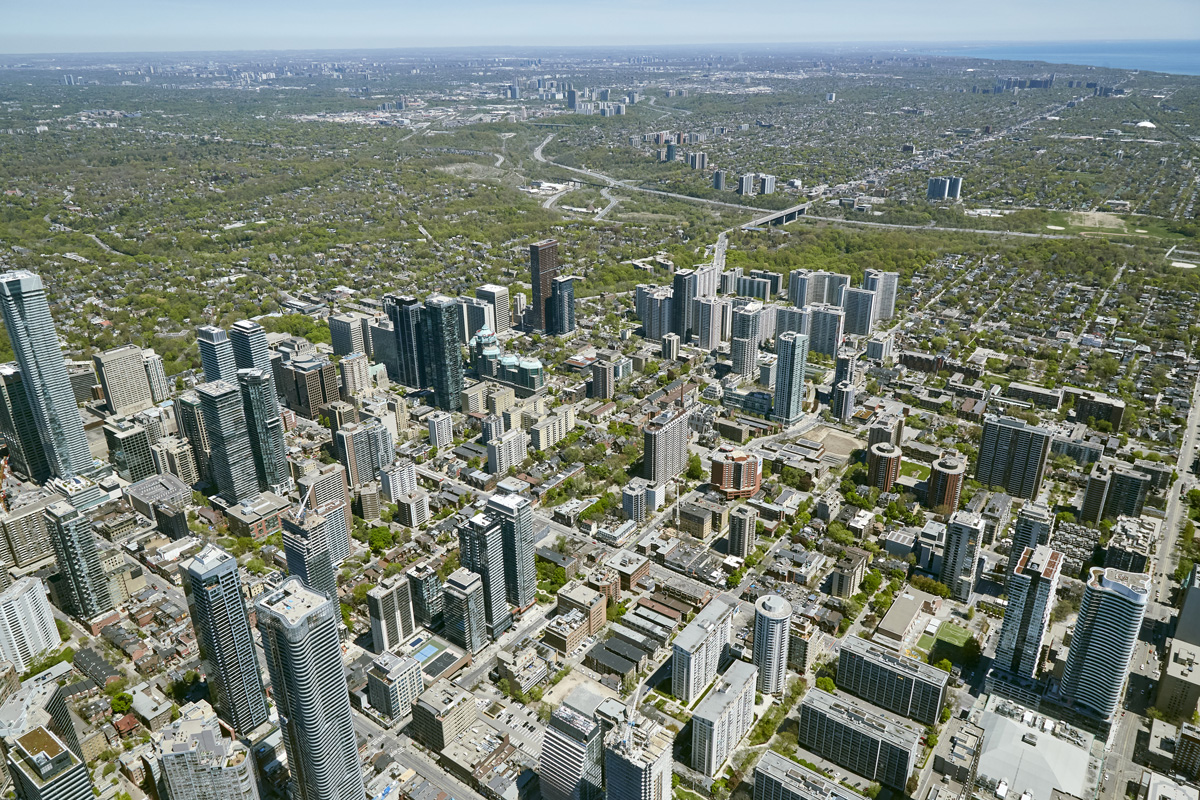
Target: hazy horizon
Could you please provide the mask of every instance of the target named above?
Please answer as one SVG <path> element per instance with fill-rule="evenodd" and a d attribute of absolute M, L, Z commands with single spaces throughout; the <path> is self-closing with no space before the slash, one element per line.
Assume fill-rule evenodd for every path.
<path fill-rule="evenodd" d="M 1200 39 L 1200 18 L 1193 0 L 1148 0 L 1140 4 L 1137 15 L 1128 15 L 1128 5 L 1110 0 L 1066 0 L 1060 3 L 1012 0 L 1000 16 L 992 10 L 939 0 L 916 0 L 902 5 L 886 0 L 867 0 L 848 9 L 795 5 L 786 8 L 738 7 L 713 0 L 701 0 L 685 7 L 660 0 L 620 0 L 567 6 L 524 0 L 502 4 L 465 0 L 451 7 L 397 5 L 371 0 L 349 0 L 335 9 L 313 0 L 266 0 L 256 3 L 125 0 L 104 4 L 65 0 L 54 5 L 25 3 L 10 7 L 0 39 L 0 53 L 7 55 L 56 55 L 109 53 L 238 52 L 329 50 L 384 50 L 430 48 L 478 48 L 744 46 L 945 46 L 1007 43 L 1185 41 Z"/>

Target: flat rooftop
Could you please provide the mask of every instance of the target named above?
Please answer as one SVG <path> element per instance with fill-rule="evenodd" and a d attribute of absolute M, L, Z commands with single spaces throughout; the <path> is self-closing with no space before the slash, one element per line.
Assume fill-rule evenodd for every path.
<path fill-rule="evenodd" d="M 978 769 L 978 775 L 1008 782 L 1010 797 L 1019 798 L 1026 790 L 1037 800 L 1050 800 L 1054 788 L 1078 797 L 1090 796 L 1096 783 L 1096 776 L 1088 776 L 1089 754 L 1093 737 L 1078 730 L 1080 745 L 1064 739 L 1047 729 L 1047 724 L 1037 725 L 1039 715 L 1010 702 L 1007 707 L 1019 709 L 1022 718 L 1010 717 L 996 711 L 1001 705 L 994 700 L 980 716 L 978 724 L 985 732 Z M 1063 723 L 1052 722 L 1056 728 Z"/>
<path fill-rule="evenodd" d="M 259 609 L 268 610 L 277 615 L 290 625 L 296 625 L 315 609 L 329 601 L 325 596 L 307 588 L 299 578 L 291 577 L 280 588 L 260 599 L 257 604 Z"/>

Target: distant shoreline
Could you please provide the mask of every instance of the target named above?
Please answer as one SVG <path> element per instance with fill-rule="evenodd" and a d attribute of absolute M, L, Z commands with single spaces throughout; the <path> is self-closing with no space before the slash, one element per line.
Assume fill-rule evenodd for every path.
<path fill-rule="evenodd" d="M 1186 75 L 1200 75 L 1200 42 L 1194 41 L 1097 42 L 1049 42 L 1026 44 L 965 45 L 958 47 L 929 47 L 913 51 L 935 56 L 952 56 L 1010 61 L 1038 61 L 1050 64 L 1063 64 L 1146 71 Z"/>

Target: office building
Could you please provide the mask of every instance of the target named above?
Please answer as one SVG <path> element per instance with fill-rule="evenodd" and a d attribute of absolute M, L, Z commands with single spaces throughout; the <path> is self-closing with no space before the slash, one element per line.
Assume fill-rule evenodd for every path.
<path fill-rule="evenodd" d="M 871 781 L 902 791 L 914 769 L 920 748 L 920 733 L 819 689 L 810 689 L 800 707 L 799 740 L 800 746 Z"/>
<path fill-rule="evenodd" d="M 678 635 L 673 643 L 672 662 L 672 693 L 687 706 L 702 694 L 715 677 L 721 664 L 728 655 L 733 616 L 737 607 L 737 601 L 728 595 L 718 595 L 709 602 Z"/>
<path fill-rule="evenodd" d="M 672 796 L 672 738 L 663 727 L 644 717 L 619 721 L 605 736 L 605 775 L 608 798 L 629 798 L 633 800 L 665 800 Z"/>
<path fill-rule="evenodd" d="M 110 461 L 119 476 L 130 482 L 137 482 L 157 473 L 152 456 L 150 441 L 145 429 L 125 418 L 112 418 L 103 428 Z"/>
<path fill-rule="evenodd" d="M 756 686 L 760 681 L 757 666 L 737 660 L 717 681 L 713 688 L 695 708 L 692 718 L 692 768 L 708 777 L 716 776 L 726 761 L 749 730 L 753 722 Z"/>
<path fill-rule="evenodd" d="M 368 611 L 371 627 L 374 653 L 382 653 L 406 642 L 415 632 L 416 628 L 413 611 L 410 582 L 404 574 L 397 574 L 382 578 L 377 586 L 370 589 L 367 594 Z"/>
<path fill-rule="evenodd" d="M 876 487 L 882 492 L 890 492 L 893 486 L 900 476 L 902 453 L 899 447 L 887 442 L 879 442 L 870 446 L 868 453 L 868 479 L 869 485 Z"/>
<path fill-rule="evenodd" d="M 842 308 L 829 304 L 822 303 L 810 305 L 810 324 L 809 347 L 810 351 L 833 357 L 837 354 L 844 336 L 846 312 Z"/>
<path fill-rule="evenodd" d="M 1112 719 L 1118 707 L 1144 617 L 1150 592 L 1151 576 L 1095 567 L 1090 569 L 1061 684 L 1061 691 L 1066 698 L 1106 720 Z"/>
<path fill-rule="evenodd" d="M 368 696 L 371 706 L 388 719 L 399 720 L 409 715 L 424 689 L 424 685 L 420 663 L 412 657 L 401 657 L 385 650 L 373 660 L 367 671 Z"/>
<path fill-rule="evenodd" d="M 0 306 L 13 350 L 22 375 L 22 382 L 33 424 L 39 435 L 50 474 L 63 479 L 91 472 L 93 461 L 46 297 L 42 279 L 30 271 L 14 271 L 0 275 Z"/>
<path fill-rule="evenodd" d="M 153 400 L 145 367 L 142 350 L 134 345 L 125 345 L 93 356 L 94 367 L 102 388 L 107 408 L 110 414 L 121 416 L 131 415 L 151 407 Z"/>
<path fill-rule="evenodd" d="M 476 288 L 476 297 L 488 303 L 492 308 L 492 314 L 493 324 L 490 329 L 497 335 L 509 332 L 512 328 L 512 314 L 509 288 L 493 284 L 486 284 Z"/>
<path fill-rule="evenodd" d="M 864 274 L 864 288 L 876 292 L 875 311 L 875 320 L 891 320 L 895 315 L 895 305 L 898 287 L 899 274 L 895 272 L 882 271 L 874 269 L 865 269 Z"/>
<path fill-rule="evenodd" d="M 474 656 L 488 644 L 486 624 L 484 587 L 481 577 L 465 568 L 459 568 L 445 580 L 444 603 L 445 637 Z"/>
<path fill-rule="evenodd" d="M 452 299 L 442 295 L 437 295 L 426 300 L 423 323 L 423 347 L 430 380 L 434 393 L 433 402 L 436 407 L 445 411 L 459 411 L 464 380 L 463 375 L 462 355 L 457 335 L 457 303 Z"/>
<path fill-rule="evenodd" d="M 1010 577 L 1026 549 L 1038 547 L 1049 543 L 1055 523 L 1054 515 L 1049 507 L 1042 503 L 1026 502 L 1018 513 L 1013 529 L 1007 573 Z"/>
<path fill-rule="evenodd" d="M 370 345 L 369 318 L 361 314 L 353 313 L 330 315 L 328 319 L 333 353 L 340 356 L 345 356 L 352 353 L 361 353 L 366 354 Z"/>
<path fill-rule="evenodd" d="M 392 324 L 398 372 L 396 380 L 408 388 L 425 389 L 428 383 L 427 353 L 422 344 L 424 307 L 415 297 L 389 295 L 383 297 L 384 310 Z"/>
<path fill-rule="evenodd" d="M 944 509 L 949 513 L 958 510 L 966 467 L 966 461 L 956 453 L 943 455 L 932 463 L 927 485 L 926 506 L 935 509 Z"/>
<path fill-rule="evenodd" d="M 890 712 L 913 719 L 926 725 L 937 725 L 942 708 L 947 698 L 949 673 L 914 658 L 901 654 L 859 637 L 847 637 L 840 650 L 836 679 L 838 687 Z"/>
<path fill-rule="evenodd" d="M 792 613 L 791 605 L 779 595 L 763 595 L 755 604 L 755 635 L 753 649 L 753 661 L 758 673 L 758 690 L 764 694 L 782 694 L 786 688 L 790 620 Z"/>
<path fill-rule="evenodd" d="M 547 333 L 553 335 L 564 335 L 572 333 L 576 330 L 574 282 L 579 279 L 575 276 L 560 276 L 554 278 L 551 285 L 551 297 L 549 307 L 550 315 L 547 325 Z"/>
<path fill-rule="evenodd" d="M 529 458 L 530 438 L 521 428 L 514 428 L 504 432 L 497 438 L 487 442 L 487 471 L 493 475 L 506 473 Z"/>
<path fill-rule="evenodd" d="M 18 673 L 23 673 L 47 652 L 57 647 L 61 641 L 47 594 L 47 587 L 40 579 L 31 577 L 20 577 L 0 594 L 0 658 L 13 664 Z"/>
<path fill-rule="evenodd" d="M 211 706 L 203 700 L 182 706 L 179 719 L 152 735 L 153 756 L 158 760 L 147 758 L 152 774 L 156 776 L 160 796 L 174 800 L 259 800 L 255 762 L 246 745 L 239 741 L 225 738 Z"/>
<path fill-rule="evenodd" d="M 974 588 L 978 556 L 978 550 L 983 538 L 984 522 L 980 516 L 966 511 L 958 511 L 951 516 L 946 528 L 946 540 L 940 580 L 951 589 L 951 597 L 967 603 Z"/>
<path fill-rule="evenodd" d="M 103 568 L 90 521 L 66 500 L 58 500 L 45 508 L 45 519 L 62 580 L 60 590 L 69 612 L 82 619 L 89 620 L 112 609 L 116 605 L 110 594 L 108 577 Z"/>
<path fill-rule="evenodd" d="M 559 272 L 558 253 L 558 242 L 553 239 L 546 239 L 530 245 L 531 295 L 531 313 L 528 326 L 534 330 L 546 330 L 552 316 L 551 307 L 551 299 L 553 283 Z"/>
<path fill-rule="evenodd" d="M 543 800 L 603 800 L 602 778 L 603 772 L 603 729 L 599 723 L 564 704 L 555 708 L 547 725 L 539 764 Z"/>
<path fill-rule="evenodd" d="M 321 355 L 294 356 L 289 362 L 277 361 L 275 378 L 287 406 L 306 419 L 318 420 L 327 407 L 341 400 L 336 366 L 327 358 Z"/>
<path fill-rule="evenodd" d="M 292 482 L 288 466 L 284 426 L 279 412 L 278 399 L 274 395 L 274 384 L 270 371 L 257 368 L 246 368 L 238 371 L 238 380 L 258 489 L 284 495 L 292 488 Z M 222 435 L 221 446 L 228 446 Z"/>
<path fill-rule="evenodd" d="M 413 715 L 410 732 L 420 743 L 433 752 L 439 753 L 450 743 L 470 727 L 476 720 L 478 715 L 475 695 L 452 684 L 448 680 L 440 679 L 431 685 L 419 698 L 412 711 Z"/>
<path fill-rule="evenodd" d="M 520 610 L 528 608 L 536 601 L 537 575 L 535 561 L 535 535 L 533 525 L 533 508 L 530 499 L 519 495 L 496 495 L 489 498 L 486 508 L 488 513 L 500 521 L 503 548 L 505 593 L 508 603 Z"/>
<path fill-rule="evenodd" d="M 330 531 L 339 522 L 336 513 L 342 509 L 341 501 L 331 501 L 329 505 L 311 509 L 302 506 L 297 510 L 282 517 L 284 550 L 289 574 L 302 580 L 307 588 L 336 602 L 338 598 L 336 571 L 330 552 Z M 331 512 L 328 517 L 325 512 Z"/>
<path fill-rule="evenodd" d="M 321 509 L 327 520 L 326 534 L 329 538 L 330 556 L 335 567 L 341 564 L 350 555 L 351 501 L 345 467 L 340 464 L 326 464 L 305 475 L 297 481 L 299 493 L 308 509 L 314 511 Z"/>
<path fill-rule="evenodd" d="M 93 787 L 87 767 L 78 754 L 69 749 L 59 737 L 46 728 L 40 726 L 19 735 L 6 737 L 7 765 L 17 800 L 93 800 Z"/>
<path fill-rule="evenodd" d="M 293 575 L 278 588 L 261 595 L 254 606 L 288 762 L 293 766 L 291 788 L 296 800 L 363 800 L 365 793 L 339 638 L 340 613 L 336 601 L 312 591 Z M 304 765 L 297 771 L 294 765 Z"/>
<path fill-rule="evenodd" d="M 268 719 L 263 685 L 236 559 L 233 555 L 209 543 L 180 567 L 180 573 L 199 650 L 201 667 L 206 676 L 210 701 L 221 719 L 239 734 L 247 735 Z"/>
<path fill-rule="evenodd" d="M 643 428 L 645 478 L 652 484 L 663 484 L 672 480 L 684 471 L 687 465 L 690 433 L 688 421 L 691 409 L 671 407 L 661 412 Z"/>
<path fill-rule="evenodd" d="M 597 399 L 611 400 L 615 394 L 614 368 L 611 362 L 604 360 L 600 360 L 593 363 L 591 368 L 592 378 L 592 396 Z"/>
<path fill-rule="evenodd" d="M 461 343 L 465 345 L 482 330 L 495 331 L 494 307 L 485 300 L 474 297 L 461 296 L 456 299 L 459 304 L 457 322 L 459 339 Z"/>
<path fill-rule="evenodd" d="M 862 336 L 871 336 L 877 312 L 876 306 L 877 300 L 876 293 L 872 290 L 847 287 L 842 290 L 841 304 L 845 312 L 844 330 L 846 334 Z"/>
<path fill-rule="evenodd" d="M 235 384 L 220 380 L 199 385 L 196 389 L 210 446 L 210 474 L 221 498 L 230 505 L 255 497 L 259 491 L 253 448 L 245 413 L 244 403 L 234 376 Z"/>
<path fill-rule="evenodd" d="M 1049 430 L 1028 424 L 1020 419 L 987 415 L 985 419 L 974 478 L 985 486 L 1001 486 L 1011 497 L 1028 500 L 1036 498 L 1040 489 L 1052 435 Z"/>
<path fill-rule="evenodd" d="M 413 567 L 408 570 L 415 622 L 435 632 L 442 630 L 444 623 L 444 611 L 445 607 L 444 586 L 436 570 L 427 562 Z"/>
<path fill-rule="evenodd" d="M 1037 679 L 1041 660 L 1041 652 L 1054 603 L 1056 590 L 1062 568 L 1063 554 L 1045 545 L 1024 548 L 1008 580 L 1007 589 L 1008 603 L 997 646 L 993 666 L 1027 679 Z"/>
<path fill-rule="evenodd" d="M 491 516 L 479 512 L 458 527 L 461 566 L 477 575 L 482 581 L 485 623 L 488 638 L 494 641 L 513 625 L 512 615 L 506 600 L 502 535 L 500 522 Z"/>

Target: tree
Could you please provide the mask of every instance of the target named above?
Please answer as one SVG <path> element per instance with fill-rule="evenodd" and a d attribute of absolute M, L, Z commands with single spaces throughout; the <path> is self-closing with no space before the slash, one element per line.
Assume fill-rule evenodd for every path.
<path fill-rule="evenodd" d="M 934 664 L 935 667 L 948 673 L 952 670 L 952 664 L 947 658 L 943 658 Z"/>
<path fill-rule="evenodd" d="M 867 573 L 862 582 L 861 587 L 863 592 L 868 595 L 873 595 L 880 587 L 882 583 L 882 575 L 877 569 L 873 569 Z"/>
<path fill-rule="evenodd" d="M 826 675 L 821 677 L 817 678 L 816 684 L 817 688 L 827 692 L 833 693 L 835 691 L 836 687 L 834 680 Z"/>
<path fill-rule="evenodd" d="M 132 695 L 127 692 L 122 692 L 112 699 L 111 704 L 111 709 L 114 715 L 123 715 L 129 712 L 132 705 Z"/>
<path fill-rule="evenodd" d="M 688 459 L 688 464 L 686 473 L 686 477 L 690 480 L 697 480 L 703 477 L 703 467 L 701 459 L 699 455 L 695 453 L 690 453 Z"/>

